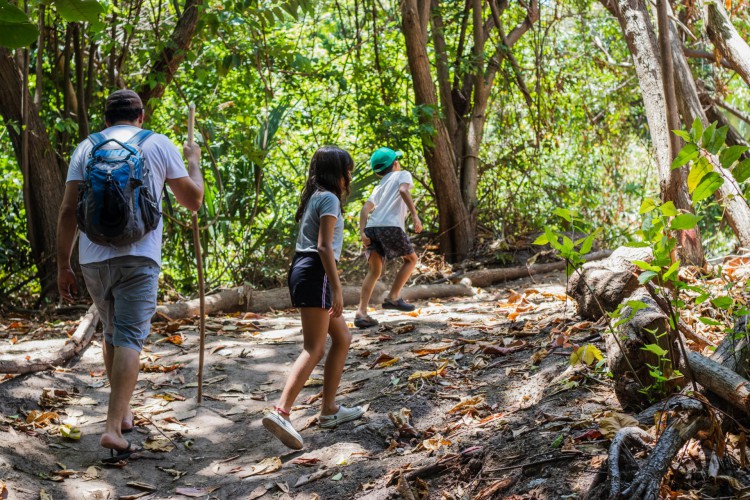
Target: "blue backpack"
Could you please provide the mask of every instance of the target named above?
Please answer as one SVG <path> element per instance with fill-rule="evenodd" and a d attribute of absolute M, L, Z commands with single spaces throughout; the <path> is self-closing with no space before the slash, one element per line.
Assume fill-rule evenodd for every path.
<path fill-rule="evenodd" d="M 125 143 L 112 139 L 107 139 L 102 133 L 94 133 L 88 138 L 94 146 L 89 154 L 78 198 L 77 211 L 78 226 L 92 242 L 102 245 L 117 247 L 133 243 L 143 238 L 145 234 L 157 227 L 161 214 L 154 197 L 144 179 L 148 179 L 149 171 L 144 162 L 144 157 L 140 146 L 153 132 L 149 130 L 141 130 Z M 112 144 L 107 148 L 103 147 L 108 144 Z"/>

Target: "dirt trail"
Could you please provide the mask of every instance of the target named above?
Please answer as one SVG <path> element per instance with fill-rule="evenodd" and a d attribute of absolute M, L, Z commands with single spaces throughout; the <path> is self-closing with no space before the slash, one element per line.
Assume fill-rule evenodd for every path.
<path fill-rule="evenodd" d="M 142 360 L 150 371 L 141 374 L 134 399 L 138 428 L 130 437 L 139 444 L 151 436 L 155 445 L 172 451 L 143 453 L 122 467 L 106 467 L 99 462 L 106 455 L 97 443 L 105 419 L 107 390 L 97 341 L 63 370 L 5 379 L 0 385 L 0 484 L 5 481 L 11 499 L 39 499 L 41 490 L 54 499 L 148 498 L 189 498 L 178 491 L 202 498 L 234 499 L 245 498 L 396 498 L 407 484 L 415 498 L 583 498 L 605 456 L 608 443 L 597 435 L 597 421 L 609 410 L 619 410 L 607 378 L 589 369 L 586 374 L 568 369 L 571 348 L 549 349 L 562 331 L 575 343 L 597 334 L 602 328 L 575 319 L 572 303 L 563 299 L 563 274 L 552 274 L 484 290 L 475 297 L 416 304 L 420 308 L 415 316 L 374 310 L 382 326 L 363 331 L 353 329 L 354 339 L 342 383 L 342 403 L 370 405 L 365 418 L 332 431 L 322 431 L 313 423 L 318 412 L 322 365 L 317 368 L 293 412 L 293 421 L 305 440 L 305 449 L 291 454 L 260 426 L 263 410 L 273 405 L 284 383 L 286 372 L 300 350 L 299 318 L 294 310 L 254 317 L 215 316 L 208 319 L 204 405 L 196 407 L 197 327 L 192 321 L 156 325 Z M 31 410 L 52 411 L 81 429 L 80 441 L 60 437 L 58 420 L 41 420 L 37 429 L 25 423 Z M 399 475 L 442 461 L 451 466 L 444 470 L 423 470 L 421 476 L 398 484 Z M 412 418 L 399 434 L 388 413 Z M 255 475 L 264 459 L 272 472 Z M 464 460 L 450 457 L 468 449 L 472 456 Z M 38 404 L 46 388 L 64 392 L 48 392 L 43 407 Z M 311 474 L 309 483 L 295 486 Z M 14 348 L 24 347 L 21 336 Z M 353 308 L 345 312 L 351 321 Z"/>

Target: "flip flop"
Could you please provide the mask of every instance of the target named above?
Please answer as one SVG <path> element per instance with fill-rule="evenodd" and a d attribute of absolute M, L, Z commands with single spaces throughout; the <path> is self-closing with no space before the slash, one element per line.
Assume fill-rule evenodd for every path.
<path fill-rule="evenodd" d="M 129 441 L 127 441 L 128 445 L 124 450 L 110 449 L 110 457 L 102 459 L 101 461 L 106 464 L 115 464 L 123 460 L 129 459 L 131 455 L 137 452 L 144 451 L 140 446 L 135 446 Z"/>
<path fill-rule="evenodd" d="M 363 329 L 376 326 L 380 323 L 375 319 L 369 316 L 362 317 L 355 317 L 354 321 L 354 325 L 359 328 Z"/>

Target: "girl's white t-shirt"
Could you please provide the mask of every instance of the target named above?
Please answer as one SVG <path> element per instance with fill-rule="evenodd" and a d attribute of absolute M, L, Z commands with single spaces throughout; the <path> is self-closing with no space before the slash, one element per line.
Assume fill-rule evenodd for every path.
<path fill-rule="evenodd" d="M 161 206 L 161 196 L 165 180 L 184 177 L 188 175 L 181 155 L 176 146 L 165 135 L 153 133 L 141 146 L 145 162 L 150 172 L 150 191 L 158 199 L 157 206 Z M 163 218 L 159 222 L 157 228 L 147 233 L 137 242 L 119 247 L 104 246 L 91 242 L 84 233 L 80 233 L 79 244 L 79 258 L 80 264 L 96 263 L 122 256 L 140 256 L 149 258 L 161 266 L 161 258 Z M 78 145 L 71 158 L 66 182 L 83 181 L 88 154 L 94 145 L 87 139 Z M 114 138 L 122 142 L 129 140 L 140 128 L 128 125 L 116 125 L 101 131 L 108 138 Z"/>
<path fill-rule="evenodd" d="M 387 173 L 375 188 L 368 199 L 375 207 L 369 216 L 366 227 L 398 227 L 405 231 L 405 219 L 408 212 L 408 208 L 401 196 L 399 190 L 401 184 L 408 184 L 410 188 L 414 187 L 411 174 L 403 170 Z"/>

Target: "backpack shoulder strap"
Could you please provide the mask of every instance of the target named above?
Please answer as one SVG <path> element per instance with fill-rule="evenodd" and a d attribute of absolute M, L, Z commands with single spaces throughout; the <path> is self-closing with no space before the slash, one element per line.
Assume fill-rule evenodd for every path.
<path fill-rule="evenodd" d="M 98 133 L 93 133 L 89 135 L 88 139 L 92 144 L 95 147 L 100 144 L 106 141 L 107 139 L 105 135 L 101 133 L 97 132 Z"/>
<path fill-rule="evenodd" d="M 128 140 L 126 144 L 140 146 L 153 134 L 153 131 L 144 129 L 139 131 L 129 140 Z"/>

